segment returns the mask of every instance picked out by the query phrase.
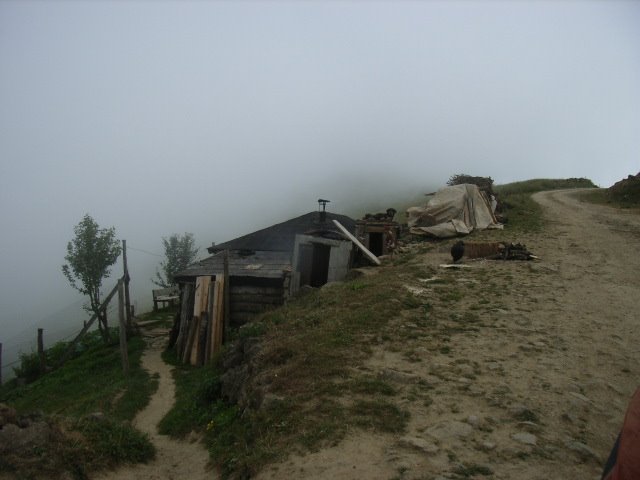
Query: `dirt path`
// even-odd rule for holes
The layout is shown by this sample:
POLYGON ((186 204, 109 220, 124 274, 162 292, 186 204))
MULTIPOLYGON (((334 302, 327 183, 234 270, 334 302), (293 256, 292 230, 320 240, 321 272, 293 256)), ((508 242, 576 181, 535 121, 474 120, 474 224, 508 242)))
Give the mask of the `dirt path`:
MULTIPOLYGON (((544 233, 510 240, 523 243, 541 259, 535 262, 467 261, 468 268, 457 270, 437 269, 449 260, 448 246, 419 258, 418 265, 437 273, 438 282, 429 283, 417 276, 406 280, 434 307, 422 334, 395 345, 378 347, 366 368, 397 387, 396 403, 412 415, 406 432, 402 437, 355 431, 337 446, 303 456, 295 456, 264 471, 258 478, 445 480, 467 478, 542 480, 550 478, 599 479, 602 467, 620 427, 628 400, 640 381, 640 348, 638 308, 640 301, 640 214, 579 202, 570 190, 538 193, 534 197, 544 208, 548 224, 544 233)), ((399 317, 396 328, 420 331, 422 325, 399 317)))
POLYGON ((150 342, 142 358, 143 367, 153 374, 159 374, 159 385, 148 406, 137 415, 133 422, 136 427, 149 435, 152 442, 156 447, 156 457, 152 462, 124 468, 98 476, 96 480, 169 480, 173 479, 210 480, 217 477, 208 467, 209 456, 207 451, 200 443, 194 442, 177 441, 158 433, 156 425, 172 407, 175 400, 175 387, 170 367, 161 359, 161 353, 164 348, 165 338, 161 337, 150 342))

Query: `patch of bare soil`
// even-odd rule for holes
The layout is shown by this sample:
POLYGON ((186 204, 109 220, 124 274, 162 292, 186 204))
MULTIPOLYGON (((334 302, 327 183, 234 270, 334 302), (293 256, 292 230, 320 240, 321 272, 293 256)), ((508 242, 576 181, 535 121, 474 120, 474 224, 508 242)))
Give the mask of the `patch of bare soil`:
POLYGON ((533 262, 466 261, 467 269, 439 269, 438 265, 451 261, 447 249, 422 255, 417 262, 437 273, 437 278, 407 278, 412 293, 433 306, 420 321, 402 316, 394 320, 405 341, 377 347, 365 369, 392 384, 397 390, 396 403, 412 414, 404 435, 382 435, 355 430, 339 445, 302 456, 293 456, 282 463, 267 467, 257 478, 352 479, 438 479, 481 478, 539 480, 551 478, 599 479, 604 462, 620 428, 628 400, 639 382, 640 352, 638 333, 640 215, 577 201, 571 190, 537 193, 534 198, 544 207, 547 225, 544 233, 511 240, 524 243, 541 260, 533 262))
POLYGON ((94 478, 98 480, 168 480, 174 479, 207 480, 218 477, 210 468, 208 451, 195 437, 192 442, 175 440, 158 433, 157 426, 160 421, 171 408, 175 400, 175 386, 170 367, 162 360, 161 355, 166 339, 166 335, 151 341, 142 358, 143 367, 152 375, 157 373, 159 377, 159 385, 148 406, 137 415, 133 422, 135 427, 148 434, 156 449, 156 458, 150 463, 124 467, 115 471, 104 473, 94 478))

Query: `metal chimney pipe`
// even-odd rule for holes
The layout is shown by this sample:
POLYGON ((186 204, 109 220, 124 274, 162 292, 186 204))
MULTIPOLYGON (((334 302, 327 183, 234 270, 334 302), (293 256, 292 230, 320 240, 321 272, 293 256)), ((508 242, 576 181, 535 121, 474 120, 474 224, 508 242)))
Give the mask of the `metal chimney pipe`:
POLYGON ((326 204, 331 202, 329 201, 331 200, 319 199, 318 198, 319 208, 319 219, 320 223, 325 223, 326 221, 326 204), (321 211, 320 207, 322 207, 321 211))

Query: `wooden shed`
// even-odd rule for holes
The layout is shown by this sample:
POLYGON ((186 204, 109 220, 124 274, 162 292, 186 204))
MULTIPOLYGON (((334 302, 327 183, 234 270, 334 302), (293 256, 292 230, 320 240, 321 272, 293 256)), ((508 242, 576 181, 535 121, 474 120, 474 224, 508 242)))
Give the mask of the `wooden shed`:
POLYGON ((343 279, 350 268, 352 244, 339 233, 332 220, 337 220, 350 232, 355 233, 355 221, 347 216, 323 212, 311 212, 306 214, 218 245, 213 245, 207 249, 212 256, 193 264, 177 274, 175 278, 180 284, 195 283, 198 277, 219 278, 224 273, 224 251, 228 252, 230 311, 230 327, 237 327, 247 322, 255 314, 284 303, 290 294, 295 293, 302 285, 320 286, 327 282, 343 279))

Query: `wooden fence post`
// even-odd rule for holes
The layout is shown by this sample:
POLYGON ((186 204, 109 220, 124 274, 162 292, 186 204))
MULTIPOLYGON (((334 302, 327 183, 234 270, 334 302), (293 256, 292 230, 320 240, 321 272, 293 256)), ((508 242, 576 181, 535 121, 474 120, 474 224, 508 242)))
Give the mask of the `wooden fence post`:
POLYGON ((123 256, 124 279, 125 283, 125 294, 126 316, 126 320, 127 328, 130 329, 133 315, 131 310, 130 299, 129 283, 130 279, 128 271, 127 257, 126 244, 126 240, 122 240, 123 256))
MULTIPOLYGON (((89 321, 85 323, 83 328, 70 344, 66 351, 56 366, 58 367, 62 366, 71 355, 74 351, 76 346, 79 341, 85 334, 97 318, 98 320, 98 314, 94 313, 89 321)), ((100 311, 107 308, 109 303, 118 290, 118 284, 111 290, 111 291, 103 302, 99 308, 100 311)))
POLYGON ((46 356, 44 351, 43 334, 43 328, 38 328, 37 346, 38 352, 40 374, 44 374, 46 370, 46 356))
POLYGON ((124 282, 121 278, 118 283, 118 300, 119 322, 119 333, 120 347, 123 372, 127 376, 129 367, 126 334, 127 336, 127 327, 125 313, 125 291, 124 282))

